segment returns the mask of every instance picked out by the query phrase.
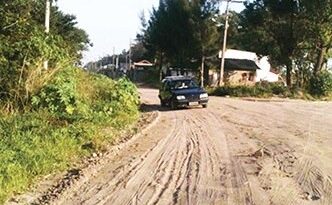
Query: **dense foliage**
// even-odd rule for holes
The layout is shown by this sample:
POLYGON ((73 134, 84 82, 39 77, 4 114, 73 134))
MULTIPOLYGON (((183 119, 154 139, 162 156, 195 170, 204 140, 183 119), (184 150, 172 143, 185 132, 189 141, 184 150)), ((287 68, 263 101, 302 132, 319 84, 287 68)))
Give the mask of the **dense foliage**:
POLYGON ((316 97, 329 96, 331 97, 332 93, 332 73, 326 72, 321 72, 311 77, 309 82, 308 89, 310 94, 316 96, 316 97))
MULTIPOLYGON (((312 75, 317 75, 326 68, 327 59, 331 58, 332 38, 332 0, 320 0, 316 1, 306 0, 253 0, 244 3, 245 8, 241 13, 230 12, 228 40, 228 48, 251 51, 261 56, 269 56, 272 66, 286 76, 286 82, 289 87, 296 85, 304 89, 308 87, 309 80, 312 75)), ((212 0, 196 1, 183 0, 179 1, 169 0, 160 0, 159 7, 152 10, 152 15, 148 21, 143 21, 145 28, 139 38, 144 44, 148 53, 152 54, 152 59, 157 59, 160 65, 169 65, 173 67, 191 67, 197 70, 203 61, 199 57, 216 55, 221 43, 223 33, 225 16, 218 14, 218 2, 212 0)), ((206 65, 211 68, 219 68, 219 60, 206 65)))
MULTIPOLYGON (((61 13, 54 5, 52 9, 51 33, 47 36, 44 32, 44 1, 24 0, 1 0, 0 9, 0 87, 1 91, 0 96, 3 101, 9 101, 19 103, 21 107, 28 102, 29 95, 39 88, 42 83, 41 78, 47 81, 44 77, 46 72, 42 70, 42 65, 45 60, 49 61, 50 68, 54 69, 58 68, 60 64, 71 62, 71 63, 78 62, 80 56, 80 52, 88 46, 89 41, 87 35, 83 30, 76 28, 76 24, 75 17, 61 13)), ((9 107, 16 107, 19 105, 9 105, 9 107)))
POLYGON ((307 100, 332 100, 332 74, 327 72, 323 72, 318 75, 311 77, 310 82, 307 89, 298 88, 298 87, 289 88, 281 83, 275 83, 261 82, 257 83, 253 86, 237 85, 225 85, 220 87, 214 88, 209 88, 209 94, 215 96, 244 97, 267 98, 275 97, 284 98, 302 99, 307 100))
POLYGON ((247 7, 239 14, 240 18, 240 27, 238 35, 236 37, 242 49, 253 51, 263 55, 268 55, 275 67, 286 67, 287 84, 292 87, 295 78, 304 78, 312 73, 316 76, 326 65, 327 59, 332 56, 328 52, 332 47, 332 4, 331 0, 320 0, 316 1, 304 0, 286 0, 282 1, 270 0, 256 0, 250 3, 244 5, 247 7), (292 76, 292 72, 297 72, 301 75, 292 76))
POLYGON ((271 97, 275 96, 284 97, 290 97, 291 95, 291 91, 286 87, 282 84, 278 83, 274 83, 263 82, 259 83, 258 83, 254 86, 244 86, 246 85, 238 86, 231 86, 227 85, 213 89, 210 89, 209 93, 212 95, 221 96, 243 97, 271 97))
POLYGON ((139 40, 142 41, 149 53, 157 58, 159 65, 165 64, 169 64, 174 67, 183 68, 188 68, 197 69, 201 62, 202 56, 214 55, 217 52, 218 48, 219 37, 217 28, 212 20, 214 16, 218 13, 218 1, 214 0, 195 0, 191 1, 185 0, 160 0, 158 8, 153 8, 150 19, 144 24, 144 28, 139 40))
POLYGON ((53 5, 51 11, 51 27, 50 34, 45 34, 43 26, 44 17, 45 1, 25 0, 0 0, 0 163, 0 204, 13 195, 23 192, 39 178, 46 175, 66 169, 81 157, 105 148, 121 130, 128 127, 137 120, 139 99, 136 87, 130 82, 125 79, 114 81, 104 76, 89 73, 74 67, 80 60, 82 51, 90 44, 87 35, 83 30, 76 27, 75 17, 63 13, 53 5), (42 63, 47 60, 49 64, 49 69, 45 70, 42 63))
POLYGON ((63 170, 67 168, 80 157, 105 148, 121 130, 135 122, 138 117, 138 94, 135 86, 125 79, 114 81, 102 76, 89 74, 75 68, 67 68, 58 72, 52 81, 42 88, 37 94, 32 97, 32 111, 10 115, 2 114, 0 120, 0 204, 10 195, 23 191, 40 176, 63 170), (109 132, 101 132, 105 127, 109 132))

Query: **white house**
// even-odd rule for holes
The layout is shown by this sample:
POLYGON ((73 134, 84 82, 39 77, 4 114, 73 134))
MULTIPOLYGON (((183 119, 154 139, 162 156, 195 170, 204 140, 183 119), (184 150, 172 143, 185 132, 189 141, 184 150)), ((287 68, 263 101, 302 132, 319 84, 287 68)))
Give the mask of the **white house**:
POLYGON ((267 56, 262 57, 258 57, 256 53, 247 51, 236 50, 232 49, 228 49, 225 54, 225 59, 235 59, 250 60, 255 62, 256 64, 260 69, 256 70, 256 73, 255 82, 264 81, 273 82, 277 82, 279 78, 279 76, 271 71, 271 64, 270 64, 267 56))

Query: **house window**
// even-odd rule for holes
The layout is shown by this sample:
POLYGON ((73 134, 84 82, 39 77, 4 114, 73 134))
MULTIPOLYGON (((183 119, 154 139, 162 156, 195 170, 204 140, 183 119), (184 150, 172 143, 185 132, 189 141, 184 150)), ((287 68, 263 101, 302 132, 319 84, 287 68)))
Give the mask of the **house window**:
POLYGON ((255 77, 254 73, 250 73, 249 76, 249 81, 254 81, 255 77))
POLYGON ((242 81, 247 81, 248 80, 247 75, 247 73, 242 73, 242 81))

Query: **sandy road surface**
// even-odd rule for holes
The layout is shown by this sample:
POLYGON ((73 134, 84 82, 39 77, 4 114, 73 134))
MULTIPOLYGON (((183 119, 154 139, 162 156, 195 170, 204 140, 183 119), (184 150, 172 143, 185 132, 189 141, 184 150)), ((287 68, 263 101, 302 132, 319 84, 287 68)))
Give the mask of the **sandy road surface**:
MULTIPOLYGON (((201 205, 208 204, 227 205, 274 204, 278 205, 297 204, 332 204, 332 103, 312 103, 299 101, 279 102, 253 102, 233 99, 217 98, 211 97, 209 108, 180 109, 176 111, 160 110, 160 119, 151 129, 140 137, 128 147, 124 149, 95 175, 82 185, 67 191, 53 204, 145 204, 180 204, 201 205)), ((157 91, 152 89, 140 89, 142 99, 148 109, 153 110, 160 109, 158 105, 157 91)))

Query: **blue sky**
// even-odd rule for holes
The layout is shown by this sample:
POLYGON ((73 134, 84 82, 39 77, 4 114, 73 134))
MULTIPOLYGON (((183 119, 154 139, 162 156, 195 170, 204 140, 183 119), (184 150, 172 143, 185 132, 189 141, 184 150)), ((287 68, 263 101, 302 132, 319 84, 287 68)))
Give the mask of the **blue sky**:
MULTIPOLYGON (((159 0, 93 0, 95 1, 87 0, 59 0, 57 3, 61 10, 66 13, 75 15, 77 18, 78 26, 87 32, 94 46, 84 53, 84 57, 83 62, 85 63, 89 61, 96 60, 102 57, 113 53, 113 47, 115 47, 115 52, 119 53, 124 49, 128 49, 129 45, 130 39, 134 39, 141 26, 139 16, 142 11, 144 11, 147 17, 153 6, 157 7, 159 0)), ((242 11, 243 6, 238 4, 234 4, 230 8, 237 11, 242 11)), ((223 5, 221 9, 223 12, 225 8, 223 5)))

